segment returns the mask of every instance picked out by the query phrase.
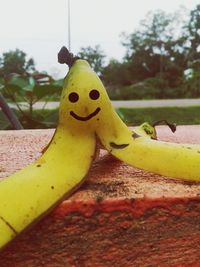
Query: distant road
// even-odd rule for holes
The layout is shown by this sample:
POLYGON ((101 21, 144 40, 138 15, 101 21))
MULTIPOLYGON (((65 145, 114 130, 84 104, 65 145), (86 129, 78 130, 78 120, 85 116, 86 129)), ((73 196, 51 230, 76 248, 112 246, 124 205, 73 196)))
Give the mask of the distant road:
MULTIPOLYGON (((117 101, 112 101, 113 104, 115 108, 121 108, 119 107, 130 108, 136 108, 155 107, 173 107, 173 106, 177 107, 196 106, 200 106, 200 99, 163 99, 161 100, 137 100, 117 101)), ((54 109, 59 107, 59 102, 48 102, 45 106, 46 109, 54 109)), ((42 109, 45 103, 43 102, 39 102, 34 105, 35 110, 36 109, 42 109)), ((23 109, 27 108, 25 103, 20 103, 20 105, 23 109)), ((10 107, 14 108, 16 106, 13 104, 9 104, 10 107)))

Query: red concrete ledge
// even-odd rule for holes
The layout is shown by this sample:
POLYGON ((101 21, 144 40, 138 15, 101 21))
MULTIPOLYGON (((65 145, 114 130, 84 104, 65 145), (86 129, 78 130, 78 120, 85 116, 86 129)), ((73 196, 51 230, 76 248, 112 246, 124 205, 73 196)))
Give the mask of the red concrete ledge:
MULTIPOLYGON (((93 165, 85 183, 73 196, 64 202, 38 224, 15 240, 0 254, 0 266, 29 267, 35 266, 60 267, 105 267, 109 266, 116 267, 146 267, 152 266, 173 267, 200 266, 200 183, 190 183, 166 178, 130 167, 113 158, 102 150, 101 157, 93 165)), ((53 130, 29 130, 25 131, 0 131, 0 177, 3 178, 26 165, 39 156, 42 149, 48 142, 53 134, 53 130)), ((158 139, 177 142, 200 143, 200 126, 179 126, 176 133, 172 134, 167 127, 158 127, 158 139)))

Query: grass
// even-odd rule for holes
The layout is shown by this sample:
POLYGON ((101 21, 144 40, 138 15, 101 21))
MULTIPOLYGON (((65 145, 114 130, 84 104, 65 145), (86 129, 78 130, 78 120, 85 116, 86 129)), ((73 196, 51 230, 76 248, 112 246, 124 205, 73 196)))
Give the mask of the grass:
POLYGON ((132 109, 128 108, 121 108, 117 110, 121 118, 128 124, 138 125, 145 121, 151 123, 161 120, 165 119, 172 123, 176 123, 178 125, 189 125, 200 124, 200 106, 192 106, 190 107, 179 107, 147 108, 136 108, 132 109))
MULTIPOLYGON (((153 123, 153 122, 165 119, 170 122, 179 125, 189 125, 200 124, 200 106, 194 106, 190 107, 180 107, 146 108, 132 108, 134 109, 122 108, 118 109, 117 111, 120 116, 127 124, 134 125, 138 125, 146 121, 146 122, 153 123)), ((58 117, 58 109, 53 110, 42 110, 44 111, 38 110, 34 111, 34 116, 38 122, 30 121, 22 122, 25 128, 30 128, 34 129, 39 128, 55 128, 57 123, 58 117)), ((4 114, 0 110, 0 129, 10 129, 12 128, 4 114)), ((18 116, 19 113, 15 111, 18 116)))

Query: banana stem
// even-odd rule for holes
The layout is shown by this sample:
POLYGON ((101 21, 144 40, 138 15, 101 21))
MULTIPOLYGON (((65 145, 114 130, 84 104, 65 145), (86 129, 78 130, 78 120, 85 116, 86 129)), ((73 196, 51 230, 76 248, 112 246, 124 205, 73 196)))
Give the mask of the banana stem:
POLYGON ((169 127, 173 133, 176 131, 176 124, 174 123, 170 123, 166 120, 160 120, 155 122, 151 125, 154 127, 163 123, 169 127))
POLYGON ((66 47, 63 46, 60 50, 58 54, 58 62, 61 64, 67 64, 70 69, 74 63, 78 58, 79 60, 79 57, 75 56, 71 53, 69 51, 66 47))

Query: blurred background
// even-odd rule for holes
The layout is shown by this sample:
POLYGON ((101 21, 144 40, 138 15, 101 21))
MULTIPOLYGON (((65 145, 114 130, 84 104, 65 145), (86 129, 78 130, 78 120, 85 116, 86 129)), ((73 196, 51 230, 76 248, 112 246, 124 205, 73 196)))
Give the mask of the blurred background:
POLYGON ((1 11, 0 24, 0 129, 43 128, 55 128, 58 118, 58 106, 64 78, 68 70, 66 66, 57 64, 57 53, 64 44, 75 54, 89 61, 104 83, 108 93, 118 113, 126 123, 135 125, 147 121, 151 123, 157 120, 165 119, 178 124, 200 124, 200 2, 193 0, 162 1, 156 0, 140 0, 137 4, 130 0, 117 1, 113 0, 27 0, 0 0, 1 11))

